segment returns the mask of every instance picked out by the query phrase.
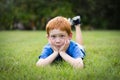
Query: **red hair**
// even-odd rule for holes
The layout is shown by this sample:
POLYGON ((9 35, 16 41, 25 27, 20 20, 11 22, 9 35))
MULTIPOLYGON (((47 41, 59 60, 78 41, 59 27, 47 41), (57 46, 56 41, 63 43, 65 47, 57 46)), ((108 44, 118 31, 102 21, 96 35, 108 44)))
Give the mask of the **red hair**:
POLYGON ((66 31, 68 34, 69 36, 72 32, 71 31, 71 27, 70 23, 67 19, 67 18, 61 16, 57 16, 59 17, 56 17, 52 19, 47 23, 46 28, 47 33, 49 36, 49 32, 54 29, 60 29, 62 31, 66 31))

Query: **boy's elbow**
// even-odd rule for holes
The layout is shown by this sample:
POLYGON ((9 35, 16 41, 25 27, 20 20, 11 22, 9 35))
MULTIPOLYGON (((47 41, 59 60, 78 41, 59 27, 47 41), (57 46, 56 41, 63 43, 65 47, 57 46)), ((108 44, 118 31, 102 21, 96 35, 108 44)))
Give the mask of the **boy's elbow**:
POLYGON ((37 67, 41 66, 41 65, 38 61, 36 64, 37 67))
POLYGON ((41 61, 40 59, 36 64, 37 67, 43 66, 42 62, 41 61))
POLYGON ((47 66, 49 64, 45 62, 44 59, 39 59, 37 63, 36 62, 36 66, 41 67, 47 66))
POLYGON ((78 64, 78 68, 83 69, 84 68, 84 64, 82 63, 80 64, 78 64))
POLYGON ((77 68, 82 69, 84 68, 84 64, 82 60, 77 60, 76 63, 74 63, 73 67, 77 68))
POLYGON ((37 61, 36 66, 39 67, 44 67, 45 65, 46 64, 38 63, 37 61))
POLYGON ((74 68, 79 69, 83 69, 84 68, 84 64, 77 64, 73 66, 74 68))

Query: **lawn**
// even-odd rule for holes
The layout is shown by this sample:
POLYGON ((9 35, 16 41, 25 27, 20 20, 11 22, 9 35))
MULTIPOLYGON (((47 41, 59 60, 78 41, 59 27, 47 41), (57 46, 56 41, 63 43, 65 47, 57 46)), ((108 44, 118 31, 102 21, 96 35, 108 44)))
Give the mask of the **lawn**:
MULTIPOLYGON (((1 31, 0 34, 0 80, 119 80, 120 78, 120 31, 83 31, 84 47, 85 45, 86 52, 86 56, 84 60, 85 66, 85 68, 83 69, 75 69, 72 67, 67 63, 63 61, 63 62, 56 63, 46 67, 40 68, 41 67, 36 67, 36 63, 43 47, 47 42, 46 35, 45 31, 1 31)), ((75 37, 73 34, 73 39, 74 41, 75 37)))

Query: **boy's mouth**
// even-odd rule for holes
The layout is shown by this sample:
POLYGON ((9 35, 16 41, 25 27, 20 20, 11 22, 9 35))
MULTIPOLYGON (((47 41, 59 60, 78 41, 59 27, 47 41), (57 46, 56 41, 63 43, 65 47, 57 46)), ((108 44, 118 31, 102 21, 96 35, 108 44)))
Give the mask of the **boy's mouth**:
POLYGON ((61 45, 58 45, 55 47, 60 48, 61 48, 61 45))

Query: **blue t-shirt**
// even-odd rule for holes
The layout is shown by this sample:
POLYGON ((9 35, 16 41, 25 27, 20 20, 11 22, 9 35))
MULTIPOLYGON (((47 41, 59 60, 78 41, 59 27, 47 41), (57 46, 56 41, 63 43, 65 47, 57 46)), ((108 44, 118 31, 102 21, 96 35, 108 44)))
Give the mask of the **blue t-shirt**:
MULTIPOLYGON (((85 52, 82 46, 77 43, 73 41, 70 41, 70 43, 68 49, 66 51, 67 54, 73 58, 82 58, 83 59, 85 55, 85 52)), ((40 56, 38 57, 44 59, 46 58, 53 53, 53 51, 49 43, 44 47, 44 48, 40 56)), ((61 59, 60 55, 57 55, 59 56, 55 59, 61 59)))

